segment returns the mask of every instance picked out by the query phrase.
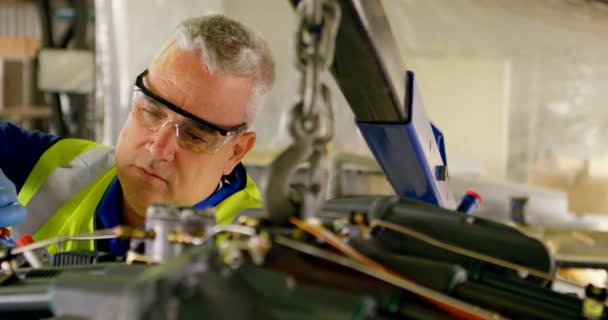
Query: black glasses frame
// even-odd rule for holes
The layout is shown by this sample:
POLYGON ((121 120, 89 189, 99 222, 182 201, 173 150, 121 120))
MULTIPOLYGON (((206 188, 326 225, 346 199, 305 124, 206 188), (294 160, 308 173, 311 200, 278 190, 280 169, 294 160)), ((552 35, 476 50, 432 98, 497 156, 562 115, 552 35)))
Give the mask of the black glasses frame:
POLYGON ((149 71, 146 68, 142 73, 138 75, 135 82, 135 86, 144 94, 149 97, 164 105, 174 112, 192 120, 199 125, 210 128, 217 131, 223 136, 230 136, 235 135, 242 132, 247 129, 247 124, 243 123, 233 128, 227 129, 221 128, 202 119, 178 106, 153 93, 144 85, 143 81, 143 77, 147 75, 149 71))

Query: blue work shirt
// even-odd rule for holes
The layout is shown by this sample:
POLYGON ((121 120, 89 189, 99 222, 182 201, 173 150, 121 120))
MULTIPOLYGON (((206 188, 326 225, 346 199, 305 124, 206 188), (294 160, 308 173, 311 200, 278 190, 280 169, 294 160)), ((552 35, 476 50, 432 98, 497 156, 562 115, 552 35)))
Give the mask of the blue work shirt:
MULTIPOLYGON (((47 149, 60 139, 56 136, 36 131, 25 130, 13 124, 5 122, 0 122, 0 167, 8 178, 14 183, 18 193, 25 181, 38 160, 47 149)), ((111 228, 121 223, 119 213, 122 209, 122 189, 116 176, 103 196, 95 212, 95 229, 102 229, 111 228)), ((221 182, 215 192, 206 199, 193 206, 198 209, 216 205, 232 194, 244 188, 246 184, 246 171, 243 165, 239 164, 229 175, 223 177, 221 182)), ((125 255, 129 247, 129 240, 123 240, 111 239, 107 240, 96 241, 97 250, 109 252, 119 255, 125 255)))
MULTIPOLYGON (((104 229, 111 228, 120 224, 118 212, 121 212, 122 204, 122 190, 119 180, 115 177, 106 191, 96 210, 95 221, 95 229, 104 229)), ((222 182, 215 191, 206 199, 192 206, 197 209, 201 209, 216 205, 229 196, 245 187, 246 181, 246 172, 243 165, 239 164, 229 175, 222 178, 222 182)), ((129 250, 129 240, 110 239, 108 240, 96 241, 96 249, 118 255, 123 255, 129 250)))

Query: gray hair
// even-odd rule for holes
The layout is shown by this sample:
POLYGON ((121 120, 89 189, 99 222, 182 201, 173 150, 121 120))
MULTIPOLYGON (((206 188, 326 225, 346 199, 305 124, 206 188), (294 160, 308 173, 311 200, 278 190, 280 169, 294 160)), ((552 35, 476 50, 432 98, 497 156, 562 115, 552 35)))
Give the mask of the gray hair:
POLYGON ((226 73, 250 78, 254 80, 252 95, 249 100, 244 121, 250 126, 258 110, 264 102, 266 95, 273 85, 275 77, 275 65, 273 56, 269 46, 262 37, 241 23, 221 15, 210 15, 187 19, 180 24, 169 41, 160 52, 164 52, 170 45, 176 43, 180 49, 196 51, 200 51, 203 64, 207 67, 210 73, 226 73))

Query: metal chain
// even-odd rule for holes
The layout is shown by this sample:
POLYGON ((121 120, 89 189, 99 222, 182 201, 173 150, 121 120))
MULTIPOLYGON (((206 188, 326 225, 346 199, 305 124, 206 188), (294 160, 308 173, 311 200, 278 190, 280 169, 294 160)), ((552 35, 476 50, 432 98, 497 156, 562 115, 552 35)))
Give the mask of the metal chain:
POLYGON ((333 60, 336 36, 341 17, 340 4, 335 0, 301 0, 297 8, 298 25, 295 34, 295 65, 300 73, 300 80, 298 96, 290 112, 289 130, 294 142, 276 158, 270 167, 269 178, 265 196, 265 206, 272 220, 279 223, 286 222, 293 209, 293 197, 288 193, 291 189, 293 175, 298 166, 305 162, 309 162, 310 168, 307 185, 298 187, 300 208, 302 217, 314 215, 324 200, 328 174, 328 145, 333 136, 333 111, 331 89, 321 80, 321 76, 331 65, 333 60))
POLYGON ((340 20, 341 13, 339 4, 334 0, 304 0, 298 6, 299 27, 296 32, 296 58, 295 65, 301 73, 300 86, 300 95, 301 103, 296 104, 295 112, 291 128, 299 127, 303 131, 295 134, 305 133, 313 136, 312 144, 313 150, 308 160, 309 164, 309 172, 307 184, 303 200, 301 213, 303 217, 313 217, 324 202, 328 178, 328 153, 329 143, 333 137, 334 125, 331 89, 319 79, 323 71, 327 71, 333 61, 336 36, 340 20))
POLYGON ((302 103, 300 117, 292 120, 301 122, 302 128, 311 133, 319 128, 320 107, 318 103, 320 84, 319 78, 322 71, 328 69, 333 61, 335 45, 335 39, 339 24, 341 13, 339 4, 334 0, 302 0, 297 7, 298 21, 298 27, 295 34, 295 66, 301 72, 300 87, 300 99, 302 103))

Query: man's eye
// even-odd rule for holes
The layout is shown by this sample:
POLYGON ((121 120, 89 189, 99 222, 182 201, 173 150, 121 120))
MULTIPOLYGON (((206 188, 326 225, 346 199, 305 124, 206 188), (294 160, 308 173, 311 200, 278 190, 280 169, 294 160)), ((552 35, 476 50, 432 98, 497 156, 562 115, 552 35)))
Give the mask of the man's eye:
POLYGON ((147 117, 161 118, 163 117, 162 113, 157 110, 147 107, 143 107, 145 108, 142 108, 147 117))
POLYGON ((165 117, 166 116, 164 112, 157 106, 152 102, 147 100, 145 100, 141 107, 141 111, 142 110, 145 117, 149 119, 161 119, 165 117))
POLYGON ((189 131, 185 131, 187 132, 184 132, 185 138, 190 141, 190 143, 198 144, 206 142, 202 134, 197 133, 189 131))

